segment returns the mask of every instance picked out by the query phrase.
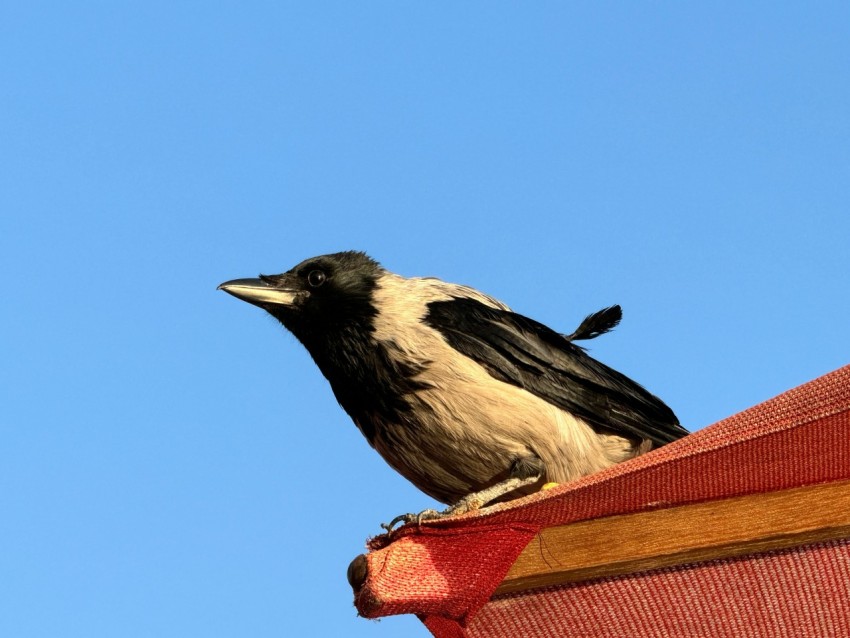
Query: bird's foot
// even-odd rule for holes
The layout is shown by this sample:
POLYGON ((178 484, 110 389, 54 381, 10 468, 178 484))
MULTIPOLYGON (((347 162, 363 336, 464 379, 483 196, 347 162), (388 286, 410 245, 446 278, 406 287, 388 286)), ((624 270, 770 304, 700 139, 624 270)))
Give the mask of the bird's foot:
POLYGON ((397 524, 401 523, 403 525, 410 523, 415 523, 420 526, 423 521, 439 519, 444 516, 446 511, 440 512, 433 509, 426 509, 417 514, 413 513, 408 513, 397 516, 388 523, 381 523, 381 527, 388 533, 391 533, 397 524))
POLYGON ((416 523, 418 527, 425 521, 437 520, 451 516, 458 515, 477 510, 484 506, 487 503, 480 497, 479 493, 473 493, 461 499, 456 503, 442 511, 438 511, 433 509, 427 509, 422 511, 417 514, 411 513, 404 514, 397 516, 388 523, 382 523, 381 526, 387 533, 391 533, 396 525, 400 524, 416 523))
POLYGON ((397 516, 389 523, 384 523, 380 525, 388 534, 392 532, 397 524, 415 523, 420 526, 424 521, 438 520, 447 517, 463 514, 480 509, 492 501, 515 489, 536 483, 540 479, 539 475, 534 475, 521 478, 517 477, 512 477, 502 482, 480 491, 471 493, 461 499, 456 503, 441 512, 431 509, 424 510, 418 514, 409 513, 397 516))

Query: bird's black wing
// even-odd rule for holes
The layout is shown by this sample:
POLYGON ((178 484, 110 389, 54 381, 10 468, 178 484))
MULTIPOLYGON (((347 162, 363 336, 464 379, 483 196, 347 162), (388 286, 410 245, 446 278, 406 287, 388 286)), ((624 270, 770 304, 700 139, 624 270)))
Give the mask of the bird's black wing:
POLYGON ((485 304, 471 298, 455 298, 451 300, 430 302, 424 321, 440 333, 455 350, 479 363, 495 378, 522 388, 586 421, 594 427, 636 439, 649 439, 657 446, 673 441, 688 434, 669 407, 634 381, 588 356, 582 349, 544 325, 521 315, 485 304))

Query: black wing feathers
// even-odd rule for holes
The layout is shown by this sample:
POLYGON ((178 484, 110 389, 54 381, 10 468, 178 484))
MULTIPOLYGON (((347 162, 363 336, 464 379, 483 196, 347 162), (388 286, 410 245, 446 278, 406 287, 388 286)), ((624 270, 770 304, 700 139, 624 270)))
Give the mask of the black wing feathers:
MULTIPOLYGON (((439 331, 453 348, 484 366, 493 377, 520 387, 598 427, 632 438, 652 440, 656 445, 663 445, 687 434, 669 407, 632 380, 588 356, 581 348, 571 343, 568 337, 562 336, 540 323, 518 314, 492 307, 467 297, 429 303, 429 311, 425 318, 426 323, 439 331)), ((616 325, 620 314, 619 307, 615 306, 589 316, 574 334, 595 336, 616 325)))

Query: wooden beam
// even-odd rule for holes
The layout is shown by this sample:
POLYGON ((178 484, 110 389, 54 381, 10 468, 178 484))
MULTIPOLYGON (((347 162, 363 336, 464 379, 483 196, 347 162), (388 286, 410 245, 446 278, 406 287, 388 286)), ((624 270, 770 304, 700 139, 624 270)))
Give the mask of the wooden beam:
POLYGON ((533 588, 579 582, 601 577, 622 575, 658 568, 800 546, 814 542, 850 538, 850 480, 687 505, 657 510, 590 520, 544 529, 522 552, 494 595, 511 593, 533 588))

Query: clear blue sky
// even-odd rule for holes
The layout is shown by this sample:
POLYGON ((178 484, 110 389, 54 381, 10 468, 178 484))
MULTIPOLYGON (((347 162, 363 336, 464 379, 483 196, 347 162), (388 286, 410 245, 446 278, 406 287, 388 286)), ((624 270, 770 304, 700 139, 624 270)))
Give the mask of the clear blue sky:
POLYGON ((18 638, 360 636, 427 635, 411 617, 373 623, 356 617, 344 570, 382 520, 434 504, 392 472, 362 439, 299 344, 259 310, 214 290, 225 279, 285 270, 307 256, 349 248, 367 250, 389 268, 406 275, 433 275, 482 288, 526 314, 567 332, 587 313, 616 302, 625 308, 621 328, 591 344, 593 355, 637 379, 666 400, 689 428, 699 428, 850 362, 850 10, 847 3, 511 3, 209 3, 17 2, 0 6, 0 264, 4 273, 0 350, 0 635, 18 638))

